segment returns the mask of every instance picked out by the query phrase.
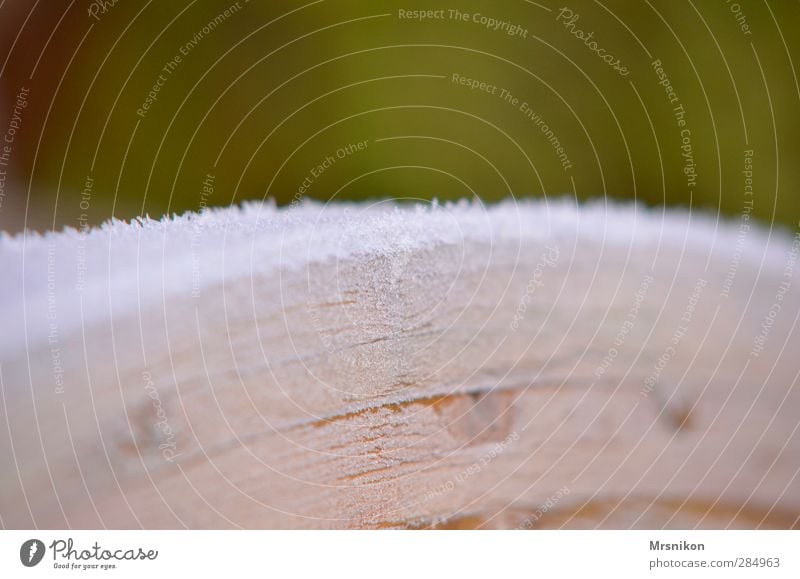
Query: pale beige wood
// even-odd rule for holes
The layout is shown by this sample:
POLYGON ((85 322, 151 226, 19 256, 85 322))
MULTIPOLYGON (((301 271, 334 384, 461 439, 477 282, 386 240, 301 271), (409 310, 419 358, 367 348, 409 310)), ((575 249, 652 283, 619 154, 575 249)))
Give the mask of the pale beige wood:
POLYGON ((733 260, 737 229, 678 214, 663 218, 631 208, 573 210, 566 206, 508 205, 485 212, 480 207, 442 209, 425 213, 311 207, 220 212, 197 222, 98 232, 86 239, 57 237, 53 292, 48 292, 48 240, 4 241, 2 259, 7 272, 26 283, 8 284, 3 309, 10 333, 2 341, 0 516, 5 527, 465 528, 619 527, 797 527, 800 513, 797 365, 799 294, 795 283, 784 293, 762 350, 752 349, 786 276, 798 240, 752 230, 739 260, 733 260), (83 250, 88 267, 79 281, 74 259, 83 250), (57 385, 53 348, 57 348, 63 386, 57 385), (48 341, 52 321, 57 327, 55 343, 48 341))

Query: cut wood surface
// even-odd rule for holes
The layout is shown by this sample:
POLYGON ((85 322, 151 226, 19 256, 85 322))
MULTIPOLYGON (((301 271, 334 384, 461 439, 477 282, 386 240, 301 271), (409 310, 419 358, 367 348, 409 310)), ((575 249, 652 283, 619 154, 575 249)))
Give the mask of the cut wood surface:
POLYGON ((670 528, 797 528, 800 514, 800 420, 797 261, 800 237, 690 213, 601 204, 578 207, 566 201, 485 206, 465 203, 435 207, 300 204, 282 209, 256 204, 157 221, 114 223, 93 231, 7 237, 0 242, 2 285, 0 352, 0 522, 6 528, 670 528))

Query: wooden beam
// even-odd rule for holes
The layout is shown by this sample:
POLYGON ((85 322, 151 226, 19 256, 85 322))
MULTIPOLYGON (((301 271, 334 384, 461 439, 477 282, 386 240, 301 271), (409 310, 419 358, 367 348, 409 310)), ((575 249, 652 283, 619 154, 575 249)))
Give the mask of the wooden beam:
POLYGON ((563 201, 486 206, 462 204, 428 209, 396 206, 251 205, 156 222, 114 223, 98 230, 2 239, 0 260, 6 279, 1 306, 0 514, 4 527, 87 528, 292 528, 797 527, 800 513, 797 362, 800 297, 794 277, 800 237, 724 224, 683 212, 659 212, 632 205, 576 207, 563 201))

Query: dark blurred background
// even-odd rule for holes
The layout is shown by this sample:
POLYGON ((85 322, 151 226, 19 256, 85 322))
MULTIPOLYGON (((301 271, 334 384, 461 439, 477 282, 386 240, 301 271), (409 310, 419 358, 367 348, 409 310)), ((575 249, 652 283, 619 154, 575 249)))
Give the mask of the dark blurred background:
POLYGON ((275 198, 280 205, 301 199, 434 198, 445 200, 476 196, 491 202, 508 196, 636 199, 650 206, 682 206, 733 217, 752 211, 763 223, 795 228, 800 218, 800 135, 798 78, 792 64, 799 61, 800 4, 795 1, 577 1, 561 4, 520 0, 457 2, 272 1, 116 2, 0 0, 0 161, 0 230, 59 229, 148 214, 152 217, 255 199, 275 198), (483 88, 454 81, 463 78, 487 83, 483 88), (422 21, 413 11, 430 11, 422 21))

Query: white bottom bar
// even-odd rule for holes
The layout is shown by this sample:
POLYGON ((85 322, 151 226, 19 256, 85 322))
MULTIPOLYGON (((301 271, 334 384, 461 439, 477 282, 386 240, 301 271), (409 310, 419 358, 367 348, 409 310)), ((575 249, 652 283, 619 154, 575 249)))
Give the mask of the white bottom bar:
POLYGON ((415 532, 397 531, 32 531, 0 532, 0 576, 5 577, 173 577, 191 572, 213 577, 224 572, 226 576, 304 577, 344 576, 353 578, 464 577, 559 576, 668 577, 799 577, 800 531, 496 531, 474 532, 444 531, 415 532), (39 564, 29 567, 22 563, 25 558, 29 564, 39 558, 39 564), (31 549, 31 539, 41 542, 31 549))

